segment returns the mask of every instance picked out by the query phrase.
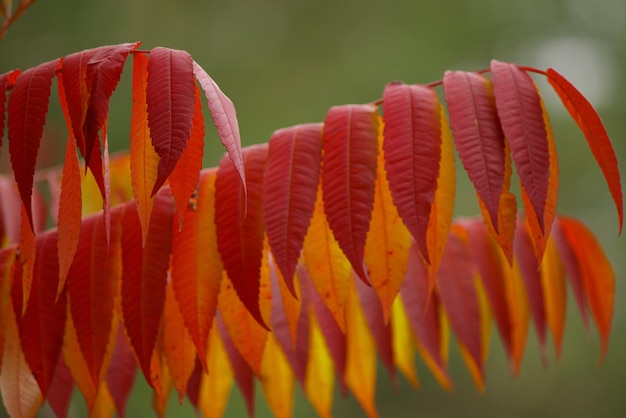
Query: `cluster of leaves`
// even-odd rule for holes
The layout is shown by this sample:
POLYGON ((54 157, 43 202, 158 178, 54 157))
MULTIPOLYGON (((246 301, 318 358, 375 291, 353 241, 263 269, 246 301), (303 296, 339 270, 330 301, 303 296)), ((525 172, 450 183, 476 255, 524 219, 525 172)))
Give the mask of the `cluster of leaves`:
POLYGON ((233 382, 240 387, 252 416, 255 377, 260 381, 271 409, 278 416, 290 416, 296 380, 321 416, 330 416, 335 378, 345 394, 350 389, 369 416, 376 416, 375 389, 377 355, 395 383, 398 369, 415 387, 419 384, 413 361, 417 351, 444 388, 453 385, 446 366, 450 331, 454 333, 464 359, 479 389, 484 387, 484 366, 493 322, 516 374, 520 369, 531 318, 546 360, 548 332, 552 335, 557 359, 561 351, 568 279, 585 325, 591 316, 599 331, 603 356, 608 345, 614 298, 614 276, 608 260, 590 231, 575 219, 556 215, 558 176, 556 151, 546 110, 529 72, 545 74, 584 133, 609 185, 622 226, 623 211, 620 179, 614 151, 598 115, 584 97, 555 70, 543 71, 495 61, 482 73, 447 71, 442 81, 428 85, 387 84, 379 102, 331 107, 324 123, 300 125, 275 131, 268 143, 242 149, 233 104, 187 52, 163 48, 141 51, 137 42, 82 51, 21 72, 16 70, 0 75, 0 138, 7 120, 13 179, 0 178, 0 235, 4 247, 0 252, 0 345, 3 349, 0 386, 4 403, 11 416, 30 416, 46 399, 59 416, 65 416, 74 384, 81 390, 92 416, 122 415, 138 368, 155 391, 154 408, 162 416, 173 388, 207 416, 221 416, 233 382), (130 154, 109 159, 107 147, 108 104, 129 55, 133 55, 132 108, 130 154), (69 133, 63 169, 36 172, 35 165, 54 77, 69 133), (475 187, 483 218, 453 220, 455 185, 454 145, 475 187), (201 170, 205 131, 200 90, 204 92, 218 134, 227 151, 218 168, 201 170), (517 214, 516 196, 509 191, 514 164, 519 175, 524 214, 517 214), (442 83, 454 140, 444 110, 434 88, 442 83))

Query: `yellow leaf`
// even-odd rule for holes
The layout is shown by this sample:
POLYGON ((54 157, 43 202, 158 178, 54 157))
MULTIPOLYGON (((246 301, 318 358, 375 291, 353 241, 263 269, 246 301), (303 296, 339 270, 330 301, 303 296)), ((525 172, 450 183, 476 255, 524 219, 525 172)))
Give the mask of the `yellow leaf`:
POLYGON ((418 388, 420 384, 415 366, 415 346, 414 337, 412 332, 410 323, 408 318, 401 298, 397 297, 392 307, 391 318, 392 336, 393 340, 392 344, 394 361, 400 371, 407 379, 414 388, 418 388))
POLYGON ((209 374, 203 373, 199 392, 199 403, 198 407, 204 418, 220 418, 224 413, 233 383, 233 371, 229 361, 228 356, 216 325, 215 322, 211 329, 208 346, 207 358, 206 362, 209 369, 209 374))
POLYGON ((261 376, 260 380, 264 394, 270 409, 276 418, 290 418, 292 415, 294 392, 294 386, 295 380, 293 371, 282 349, 276 339, 273 333, 269 333, 261 367, 261 376))
POLYGON ((555 353, 557 361, 560 358, 566 317, 566 306, 567 298, 565 278, 565 269, 560 259, 558 251, 553 240, 549 237, 546 247, 540 269, 542 289, 544 297, 544 301, 546 312, 546 320, 553 336, 555 353))
POLYGON ((305 383, 305 390, 307 397, 321 418, 330 418, 332 415, 333 391, 335 378, 333 362, 330 353, 316 317, 311 310, 310 319, 309 355, 305 383))

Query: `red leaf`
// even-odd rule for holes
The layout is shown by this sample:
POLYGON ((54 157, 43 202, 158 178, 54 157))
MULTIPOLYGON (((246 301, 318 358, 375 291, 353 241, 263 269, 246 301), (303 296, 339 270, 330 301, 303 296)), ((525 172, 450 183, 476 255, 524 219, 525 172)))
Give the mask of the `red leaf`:
POLYGON ((426 270, 415 243, 410 250, 406 276, 401 288, 400 295, 413 331, 426 363, 442 387, 448 390, 452 388, 452 382, 448 374, 447 365, 446 347, 444 345, 443 327, 439 312, 440 307, 439 296, 435 291, 431 293, 426 270))
POLYGON ((85 141, 85 159, 91 167, 91 155, 98 137, 98 131, 104 127, 109 111, 109 103, 111 95, 117 86, 128 54, 139 46, 140 42, 95 48, 93 54, 87 54, 88 60, 85 75, 85 81, 88 94, 88 106, 85 111, 82 128, 85 141))
POLYGON ((499 116, 506 139, 510 145, 512 156, 518 172, 522 186, 527 193, 537 217, 540 227, 544 230, 544 217, 550 173, 549 154, 547 134, 540 97, 534 83, 528 74, 516 65, 504 63, 493 60, 491 66, 494 93, 499 116))
POLYGON ((426 234, 439 174, 439 165, 441 158, 441 128, 440 105, 437 95, 433 89, 425 86, 409 85, 393 82, 385 87, 383 98, 384 140, 383 145, 387 177, 394 202, 402 219, 418 244, 421 252, 425 259, 430 263, 427 245, 426 234))
POLYGON ((58 84, 59 98, 69 132, 61 181, 61 190, 58 205, 58 251, 60 276, 57 297, 60 293, 64 285, 67 274, 77 249, 80 234, 82 209, 82 200, 80 170, 76 147, 76 141, 71 128, 71 121, 63 85, 63 73, 58 74, 58 84))
POLYGON ((2 374, 2 364, 3 352, 7 338, 7 334, 6 330, 8 321, 10 316, 9 309, 13 309, 10 306, 10 297, 13 273, 14 273, 16 258, 16 248, 14 247, 3 248, 0 252, 0 374, 2 374))
POLYGON ((59 298, 55 301, 58 280, 57 235, 55 231, 43 234, 36 240, 36 255, 33 274, 32 286, 30 292, 30 300, 22 317, 22 289, 21 276, 17 275, 12 292, 12 298, 16 315, 18 324, 21 343, 25 358, 45 399, 54 374, 62 347, 66 316, 66 292, 62 292, 59 298))
POLYGON ((266 231, 273 256, 291 293, 295 296, 293 280, 296 266, 303 246, 304 238, 309 227, 315 204, 318 188, 321 159, 321 138, 322 124, 306 124, 283 129, 274 132, 270 138, 267 165, 265 172, 263 195, 263 213, 266 231))
POLYGON ((16 69, 0 75, 0 148, 1 148, 4 135, 5 122, 6 104, 6 93, 8 88, 12 87, 18 77, 21 73, 21 71, 16 69))
POLYGON ((498 211, 505 173, 504 137, 498 116, 491 82, 480 74, 458 71, 446 71, 443 80, 445 95, 457 150, 460 158, 479 196, 485 204, 495 230, 498 231, 498 211))
POLYGON ((324 206, 329 225, 340 247, 361 279, 367 283, 367 278, 363 266, 363 254, 374 201, 377 156, 378 126, 379 117, 375 105, 345 105, 332 107, 326 116, 323 134, 323 153, 322 186, 324 206))
POLYGON ((118 330, 117 336, 114 341, 115 347, 113 352, 109 370, 107 372, 106 380, 108 388, 115 405, 116 412, 120 418, 125 418, 126 405, 134 384, 135 377, 137 369, 134 357, 131 348, 125 335, 121 325, 118 330))
POLYGON ((75 326, 78 342, 93 382, 97 387, 100 380, 101 370, 107 352, 107 348, 112 330, 115 305, 121 273, 121 252, 120 243, 122 232, 123 207, 118 207, 112 214, 111 242, 107 242, 103 220, 100 215, 94 215, 83 222, 77 252, 68 274, 71 315, 75 326))
POLYGON ((202 112, 202 107, 199 90, 194 83, 195 100, 192 127, 188 143, 170 176, 170 185, 176 206, 176 210, 178 215, 178 224, 179 230, 182 230, 184 218, 189 201, 197 187, 202 164, 204 145, 204 118, 202 112))
POLYGON ((148 122, 153 146, 160 158, 157 179, 152 191, 152 196, 158 191, 174 169, 178 160, 186 147, 192 129, 194 110, 194 96, 195 84, 191 57, 187 52, 165 48, 157 47, 150 52, 148 63, 148 74, 146 95, 148 115, 148 122))
POLYGON ((3 224, 0 228, 2 229, 3 235, 2 239, 6 239, 6 244, 14 244, 19 242, 20 238, 20 223, 14 221, 21 217, 22 206, 18 190, 13 179, 6 176, 0 176, 0 196, 3 196, 0 200, 0 212, 3 224))
POLYGON ((523 221, 518 221, 514 241, 516 259, 524 283, 533 320, 541 348, 542 360, 545 366, 547 364, 546 335, 546 316, 543 291, 541 284, 541 278, 539 270, 539 265, 527 226, 523 221))
POLYGON ((200 65, 193 61, 193 71, 195 76, 205 93, 213 121, 221 141, 227 151, 229 156, 235 167, 245 191, 246 189, 246 181, 244 169, 239 129, 235 108, 231 100, 221 91, 219 87, 200 65))
POLYGON ((443 256, 437 284, 441 300, 450 320, 450 324, 455 333, 460 344, 464 346, 478 371, 480 381, 476 382, 480 389, 484 383, 484 375, 483 352, 486 348, 482 346, 481 337, 481 319, 477 293, 474 281, 475 266, 471 257, 469 244, 455 233, 451 233, 443 256))
MULTIPOLYGON (((185 226, 179 232, 177 227, 173 234, 171 273, 174 292, 179 304, 186 327, 195 344, 198 353, 206 353, 209 334, 216 311, 218 297, 222 275, 222 266, 218 251, 214 219, 215 209, 215 185, 217 170, 212 168, 210 171, 203 171, 200 179, 197 202, 197 207, 188 209, 185 226)), ((206 368, 206 357, 201 354, 200 359, 206 368)))
POLYGON ((594 235, 580 222, 572 218, 560 217, 560 227, 565 238, 575 257, 580 273, 585 294, 590 306, 601 340, 601 349, 600 362, 605 358, 608 347, 615 302, 615 275, 610 263, 594 235))
POLYGON ((52 79, 59 63, 59 58, 39 65, 24 72, 16 80, 11 93, 8 104, 8 130, 9 148, 12 168, 31 228, 33 228, 31 201, 34 173, 38 151, 48 110, 52 79))
POLYGON ((547 71, 548 80, 575 121, 583 132, 591 150, 605 177, 617 209, 621 233, 623 223, 623 200, 619 169, 617 159, 612 144, 600 117, 586 98, 567 80, 550 67, 547 71))
POLYGON ((71 54, 63 58, 61 70, 62 77, 58 78, 63 85, 63 89, 66 95, 68 111, 71 122, 67 129, 72 132, 82 156, 85 157, 86 153, 85 144, 85 136, 83 132, 83 126, 89 102, 89 93, 85 79, 87 71, 87 64, 91 58, 99 49, 91 49, 71 54))
POLYGON ((53 378, 47 396, 47 400, 55 414, 57 418, 63 418, 67 417, 69 408, 72 398, 72 394, 74 390, 74 384, 72 376, 66 364, 62 355, 59 358, 53 378))
POLYGON ((261 326, 267 328, 259 309, 259 287, 264 235, 262 213, 261 208, 262 198, 263 175, 267 154, 267 144, 245 148, 243 152, 247 182, 247 202, 244 188, 241 184, 236 168, 225 155, 220 162, 215 188, 215 218, 218 248, 225 269, 239 297, 244 305, 261 326))
POLYGON ((173 210, 170 193, 167 189, 157 195, 145 245, 142 249, 141 230, 135 202, 127 204, 123 219, 122 248, 123 273, 122 280, 122 309, 124 322, 131 344, 146 378, 152 386, 153 383, 150 372, 151 359, 159 328, 164 307, 167 273, 171 249, 172 235, 171 225, 173 210))

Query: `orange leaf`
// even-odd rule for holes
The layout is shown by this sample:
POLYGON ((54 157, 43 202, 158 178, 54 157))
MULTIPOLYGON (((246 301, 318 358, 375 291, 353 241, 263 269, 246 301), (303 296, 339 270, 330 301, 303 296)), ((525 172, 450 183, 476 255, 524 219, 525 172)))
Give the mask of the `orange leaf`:
MULTIPOLYGON (((181 313, 190 336, 193 340, 198 353, 205 353, 207 349, 207 341, 213 320, 216 312, 222 274, 222 266, 217 247, 216 234, 214 219, 215 207, 215 183, 217 170, 213 169, 201 172, 198 195, 195 207, 187 207, 186 223, 181 232, 174 226, 171 271, 174 292, 179 304, 181 313)), ((206 370, 205 357, 200 355, 200 359, 206 370)))
POLYGON ((566 318, 566 307, 567 297, 565 281, 565 270, 558 253, 556 245, 552 239, 548 239, 543 259, 540 266, 541 282, 543 292, 547 323, 550 328, 553 338, 556 357, 557 361, 560 359, 561 355, 564 330, 566 318))
MULTIPOLYGON (((379 144, 377 170, 373 211, 364 251, 364 261, 367 268, 368 277, 380 300, 385 324, 389 322, 393 303, 403 281, 408 261, 408 255, 411 244, 411 235, 399 215, 393 200, 385 172, 385 164, 383 152, 383 139, 380 135, 379 144)), ((426 235, 424 230, 424 246, 426 243, 426 235)))
POLYGON ((174 386, 178 393, 178 401, 182 404, 187 388, 187 384, 195 366, 196 356, 196 351, 191 338, 184 325, 184 321, 170 281, 170 283, 167 288, 164 315, 164 339, 163 346, 164 354, 172 380, 174 386))
POLYGON ((305 238, 303 249, 304 263, 314 287, 334 317, 341 330, 345 333, 345 307, 351 276, 351 267, 350 263, 341 250, 328 225, 324 211, 322 195, 320 188, 309 230, 305 238))
POLYGON ((605 177, 617 209, 620 229, 620 233, 623 225, 623 202, 620 176, 617 159, 611 142, 599 116, 591 104, 574 86, 555 70, 549 68, 547 72, 548 80, 579 127, 583 132, 591 150, 605 177))
POLYGON ((315 315, 310 315, 309 359, 308 357, 306 380, 304 385, 304 389, 307 397, 320 417, 325 418, 330 418, 332 414, 333 391, 335 378, 332 358, 315 315))
POLYGON ((151 194, 151 187, 155 184, 157 176, 157 170, 159 158, 151 143, 150 130, 148 122, 146 98, 147 68, 148 58, 143 54, 133 54, 133 63, 132 98, 133 101, 131 121, 130 144, 130 166, 132 185, 142 230, 142 241, 144 246, 147 234, 155 198, 151 194))
POLYGON ((572 218, 560 217, 560 224, 563 234, 574 254, 581 274, 584 291, 589 302, 601 340, 601 349, 600 362, 604 359, 607 351, 614 308, 615 296, 615 275, 608 259, 594 235, 580 222, 572 218))
POLYGON ((202 164, 203 153, 204 149, 204 118, 202 112, 202 106, 199 89, 195 83, 194 85, 195 98, 191 132, 186 146, 184 149, 169 178, 178 216, 180 230, 182 228, 189 200, 196 189, 202 164))
POLYGON ((504 258, 504 254, 499 252, 501 259, 501 264, 503 267, 503 274, 507 295, 507 304, 509 307, 509 315, 511 323, 511 368, 514 376, 519 373, 527 339, 530 316, 529 302, 527 297, 524 282, 520 271, 518 259, 514 259, 512 267, 504 258))

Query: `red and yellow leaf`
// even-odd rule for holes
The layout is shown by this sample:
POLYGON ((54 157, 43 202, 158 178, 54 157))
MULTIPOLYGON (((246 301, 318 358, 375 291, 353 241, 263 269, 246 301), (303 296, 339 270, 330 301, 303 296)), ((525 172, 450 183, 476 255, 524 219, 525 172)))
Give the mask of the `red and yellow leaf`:
POLYGON ((325 213, 334 236, 355 271, 363 281, 368 282, 363 266, 363 254, 374 202, 379 126, 379 118, 376 107, 372 105, 345 105, 332 107, 328 112, 324 123, 323 140, 322 188, 325 213))
POLYGON ((263 197, 263 213, 266 231, 274 259, 291 293, 295 295, 293 280, 295 270, 313 214, 320 176, 322 124, 306 124, 283 129, 274 132, 270 138, 267 165, 264 178, 263 197))
MULTIPOLYGON (((411 245, 411 235, 400 217, 392 199, 393 195, 385 174, 384 158, 388 158, 383 148, 382 136, 379 142, 379 149, 373 211, 364 251, 364 259, 369 279, 378 296, 385 324, 388 324, 393 303, 404 279, 408 258, 409 249, 411 245)), ((426 228, 424 227, 424 247, 426 245, 426 228)), ((437 132, 437 141, 440 141, 440 136, 437 132)), ((426 246, 422 250, 427 251, 426 246)), ((415 149, 420 146, 416 144, 415 149)))
POLYGON ((146 94, 148 58, 142 54, 133 54, 132 107, 130 141, 130 171, 134 196, 137 206, 142 232, 142 242, 145 243, 155 198, 151 194, 151 189, 157 180, 157 170, 159 158, 152 145, 148 120, 146 94))
POLYGON ((484 203, 491 222, 498 232, 499 205, 505 180, 505 153, 504 136, 498 117, 492 84, 487 78, 479 74, 460 71, 446 71, 443 81, 445 95, 457 150, 460 158, 475 188, 480 199, 484 203))
POLYGON ((219 87, 200 65, 193 61, 193 71, 195 76, 205 93, 213 121, 217 129, 218 135, 239 175, 245 192, 246 188, 246 178, 244 169, 239 128, 235 108, 231 100, 223 93, 219 87))
POLYGON ((575 121, 584 134, 589 146, 605 177, 617 209, 620 228, 620 233, 623 225, 623 200, 619 169, 615 152, 601 119, 591 104, 573 85, 554 69, 548 68, 547 73, 548 80, 575 121))
POLYGON ((8 131, 9 149, 11 156, 11 164, 14 175, 31 229, 33 228, 32 205, 31 201, 33 185, 33 180, 37 156, 48 109, 52 81, 60 59, 56 59, 39 65, 24 72, 15 80, 8 103, 8 131))
POLYGON ((294 399, 294 393, 295 385, 294 372, 290 366, 285 354, 282 350, 273 333, 269 333, 261 365, 261 372, 260 379, 263 391, 269 407, 273 414, 277 418, 290 418, 292 414, 294 399))
POLYGON ((560 217, 560 227, 565 238, 575 257, 581 275, 584 292, 589 303, 601 340, 601 349, 600 362, 605 358, 607 352, 615 300, 615 275, 608 259, 594 235, 581 223, 573 218, 560 217))
POLYGON ((140 220, 134 202, 127 203, 123 221, 122 246, 122 263, 123 267, 122 284, 122 309, 125 328, 144 375, 150 384, 154 384, 150 371, 150 365, 164 307, 167 273, 171 249, 172 233, 172 217, 173 207, 169 191, 165 190, 157 195, 145 245, 142 249, 140 220))
MULTIPOLYGON (((433 89, 425 86, 409 85, 393 81, 385 87, 383 98, 384 142, 381 146, 384 150, 384 170, 379 157, 378 166, 378 180, 385 173, 398 212, 417 243, 424 258, 429 262, 429 253, 427 247, 427 230, 437 185, 441 155, 441 106, 437 95, 433 89)), ((390 302, 385 308, 385 314, 387 319, 391 306, 390 302)))
POLYGON ((511 153, 519 175, 522 186, 528 195, 539 224, 543 231, 548 232, 544 217, 546 202, 549 192, 550 165, 549 150, 546 126, 543 114, 541 100, 534 83, 528 74, 515 64, 504 63, 493 60, 491 64, 493 87, 497 109, 503 131, 511 149, 511 153))
POLYGON ((240 299, 246 308, 261 325, 266 328, 259 306, 259 287, 264 235, 262 211, 262 198, 263 176, 267 154, 267 144, 245 148, 243 153, 247 182, 247 200, 245 190, 241 185, 236 169, 229 158, 225 155, 221 160, 215 187, 215 218, 218 247, 224 267, 240 299))
MULTIPOLYGON (((217 169, 202 172, 200 179, 196 208, 188 207, 185 226, 179 232, 177 227, 173 232, 171 275, 175 296, 178 301, 183 319, 198 353, 207 353, 207 341, 213 320, 216 312, 222 276, 222 265, 217 247, 216 232, 214 220, 215 208, 215 183, 217 175, 217 169)), ((200 356, 200 359, 206 370, 205 355, 200 356)))
POLYGON ((190 199, 196 190, 202 166, 202 162, 204 147, 204 117, 202 113, 202 106, 198 87, 194 84, 195 99, 192 126, 188 142, 170 176, 170 184, 176 207, 179 224, 179 229, 182 229, 186 211, 190 199))
POLYGON ((567 297, 565 279, 565 270, 559 256, 557 248, 553 240, 548 239, 544 255, 540 267, 541 280, 546 316, 546 320, 552 334, 557 362, 561 356, 563 339, 566 317, 566 309, 567 297))

